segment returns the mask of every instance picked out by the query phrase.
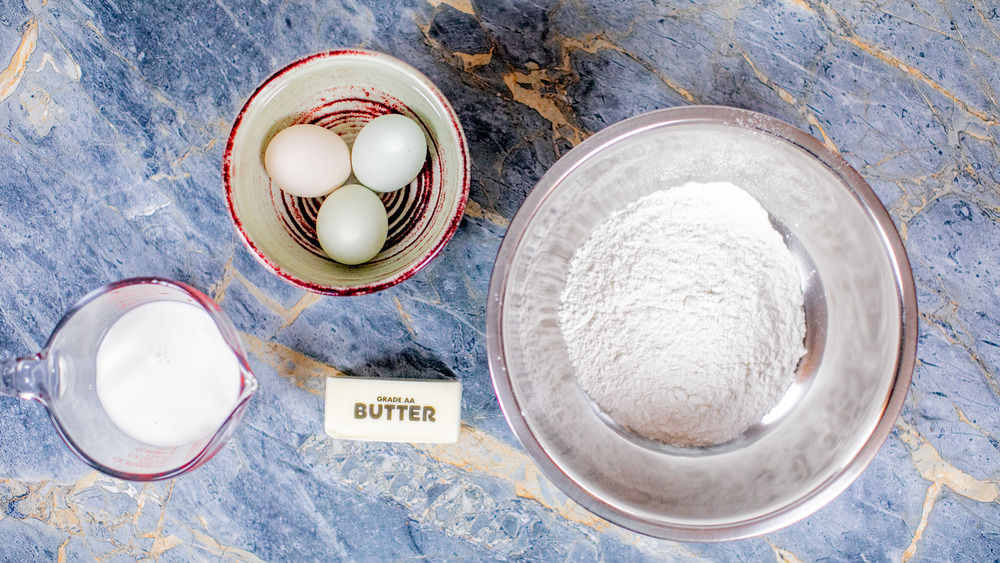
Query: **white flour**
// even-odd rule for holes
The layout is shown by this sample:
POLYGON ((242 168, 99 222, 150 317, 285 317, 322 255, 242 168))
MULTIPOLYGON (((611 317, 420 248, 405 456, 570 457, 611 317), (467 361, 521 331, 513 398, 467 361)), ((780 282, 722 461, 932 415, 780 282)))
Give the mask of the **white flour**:
POLYGON ((766 212, 752 196, 733 184, 723 182, 704 184, 692 183, 646 196, 621 209, 596 228, 573 257, 561 298, 559 322, 579 384, 614 421, 646 437, 679 446, 720 444, 737 437, 774 407, 793 382, 798 361, 804 353, 805 331, 803 297, 797 268, 780 234, 771 226, 766 212))

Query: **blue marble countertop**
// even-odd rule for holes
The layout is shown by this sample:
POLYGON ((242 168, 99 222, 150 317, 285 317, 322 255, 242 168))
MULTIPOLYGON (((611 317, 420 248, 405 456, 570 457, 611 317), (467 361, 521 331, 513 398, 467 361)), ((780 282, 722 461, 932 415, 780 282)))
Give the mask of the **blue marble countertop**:
POLYGON ((262 385, 233 441, 207 465, 174 481, 149 484, 122 482, 92 471, 64 447, 40 404, 0 397, 0 560, 125 561, 149 557, 166 561, 529 559, 535 560, 992 561, 1000 559, 1000 133, 1000 12, 990 0, 770 0, 757 2, 500 0, 143 2, 135 0, 0 0, 0 353, 9 356, 38 352, 65 309, 90 290, 109 281, 140 275, 166 276, 199 287, 220 302, 243 334, 262 385), (731 105, 764 112, 807 130, 841 153, 871 184, 899 228, 914 267, 921 313, 918 363, 902 416, 872 464, 846 492, 811 517, 763 537, 719 544, 679 544, 640 536, 595 517, 571 502, 540 474, 510 433, 494 396, 486 363, 484 313, 491 264, 510 219, 540 176, 577 142, 619 120, 654 109, 687 104, 731 105), (375 295, 339 299, 309 294, 272 276, 246 251, 227 217, 219 167, 232 120, 255 86, 277 68, 308 53, 344 46, 380 50, 409 62, 434 80, 454 104, 468 135, 473 162, 471 198, 461 228, 441 255, 412 279, 375 295), (340 372, 384 378, 423 370, 452 372, 464 385, 462 438, 454 445, 430 446, 335 441, 324 436, 322 414, 323 377, 340 372))

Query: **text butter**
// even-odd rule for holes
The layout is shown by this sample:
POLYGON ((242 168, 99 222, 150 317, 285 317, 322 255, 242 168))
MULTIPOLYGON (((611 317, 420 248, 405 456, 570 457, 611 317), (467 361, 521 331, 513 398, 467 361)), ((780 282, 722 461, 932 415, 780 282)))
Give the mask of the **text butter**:
POLYGON ((332 438, 389 442, 450 443, 457 441, 460 429, 461 401, 461 382, 451 380, 420 380, 374 379, 350 377, 329 377, 326 382, 325 431, 332 438))

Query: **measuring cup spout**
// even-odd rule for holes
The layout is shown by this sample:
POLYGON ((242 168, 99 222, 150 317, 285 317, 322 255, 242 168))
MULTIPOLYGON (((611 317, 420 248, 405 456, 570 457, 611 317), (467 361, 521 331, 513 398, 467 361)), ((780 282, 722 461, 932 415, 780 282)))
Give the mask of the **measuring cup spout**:
POLYGON ((57 374, 51 356, 43 352, 32 356, 4 359, 0 360, 0 395, 14 396, 30 400, 35 400, 47 405, 52 387, 52 383, 56 380, 57 374))
POLYGON ((242 370, 242 384, 240 396, 237 402, 240 405, 246 402, 258 390, 259 384, 254 375, 247 368, 242 370))

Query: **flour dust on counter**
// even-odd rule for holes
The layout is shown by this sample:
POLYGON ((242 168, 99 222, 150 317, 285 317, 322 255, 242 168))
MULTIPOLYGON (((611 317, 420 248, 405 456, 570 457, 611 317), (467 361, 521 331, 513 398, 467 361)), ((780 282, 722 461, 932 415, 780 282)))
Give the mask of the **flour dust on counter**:
POLYGON ((691 183, 649 194, 625 206, 597 227, 573 256, 561 298, 559 322, 580 386, 613 421, 643 436, 674 446, 710 446, 730 441, 761 420, 778 402, 794 381, 797 364, 804 352, 805 326, 803 296, 798 269, 780 234, 770 224, 767 213, 751 195, 732 183, 691 183))

